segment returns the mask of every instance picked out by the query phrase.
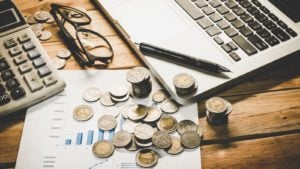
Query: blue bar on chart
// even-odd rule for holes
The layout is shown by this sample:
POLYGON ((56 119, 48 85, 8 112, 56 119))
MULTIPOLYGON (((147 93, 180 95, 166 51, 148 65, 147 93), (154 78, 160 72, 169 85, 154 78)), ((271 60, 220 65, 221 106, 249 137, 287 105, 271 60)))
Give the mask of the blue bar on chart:
POLYGON ((113 129, 109 131, 109 140, 112 141, 115 133, 115 129, 113 129))
POLYGON ((77 133, 76 144, 77 145, 81 145, 82 143, 83 133, 77 133))
POLYGON ((99 128, 98 139, 99 140, 103 140, 104 136, 104 131, 100 129, 99 128))
POLYGON ((87 145, 89 145, 93 144, 93 139, 94 131, 93 130, 89 130, 88 133, 87 141, 87 145))
POLYGON ((65 145, 71 145, 72 140, 70 139, 66 139, 65 141, 65 145))

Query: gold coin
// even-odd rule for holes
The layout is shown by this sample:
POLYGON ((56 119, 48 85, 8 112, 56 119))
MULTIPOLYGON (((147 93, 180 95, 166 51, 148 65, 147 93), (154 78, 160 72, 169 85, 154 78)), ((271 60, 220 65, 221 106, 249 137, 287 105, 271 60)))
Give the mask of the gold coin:
POLYGON ((112 143, 108 141, 104 140, 100 141, 95 142, 92 149, 95 156, 96 156, 100 158, 106 158, 112 155, 114 151, 114 147, 112 143))
POLYGON ((182 73, 178 74, 174 77, 173 82, 176 88, 183 89, 188 89, 192 87, 193 87, 193 86, 195 83, 195 79, 190 75, 186 73, 182 73))
POLYGON ((172 133, 173 132, 177 129, 177 125, 178 123, 176 119, 172 116, 168 115, 163 115, 157 123, 157 126, 159 130, 164 131, 168 133, 172 133))
POLYGON ((136 156, 136 162, 139 166, 148 168, 151 167, 155 166, 156 165, 158 161, 158 157, 157 153, 153 150, 149 149, 143 149, 139 151, 136 156))
POLYGON ((81 106, 77 106, 73 111, 73 118, 76 120, 80 121, 84 121, 88 120, 92 117, 94 113, 93 114, 93 110, 90 106, 86 105, 79 105, 81 106))

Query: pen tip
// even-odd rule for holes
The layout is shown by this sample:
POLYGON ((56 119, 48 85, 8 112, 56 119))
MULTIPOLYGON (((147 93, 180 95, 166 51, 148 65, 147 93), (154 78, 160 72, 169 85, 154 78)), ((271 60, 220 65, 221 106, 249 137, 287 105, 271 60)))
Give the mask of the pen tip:
POLYGON ((231 72, 231 70, 223 66, 221 66, 219 67, 221 71, 226 72, 231 72))

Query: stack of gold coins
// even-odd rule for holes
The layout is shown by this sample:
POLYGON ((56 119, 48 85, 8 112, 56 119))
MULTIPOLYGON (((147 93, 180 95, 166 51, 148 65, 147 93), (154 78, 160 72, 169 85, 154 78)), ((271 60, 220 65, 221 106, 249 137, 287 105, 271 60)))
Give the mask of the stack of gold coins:
POLYGON ((218 97, 213 97, 206 101, 206 114, 208 122, 214 125, 223 125, 227 123, 228 121, 228 115, 231 113, 232 109, 232 105, 226 100, 222 98, 218 97))

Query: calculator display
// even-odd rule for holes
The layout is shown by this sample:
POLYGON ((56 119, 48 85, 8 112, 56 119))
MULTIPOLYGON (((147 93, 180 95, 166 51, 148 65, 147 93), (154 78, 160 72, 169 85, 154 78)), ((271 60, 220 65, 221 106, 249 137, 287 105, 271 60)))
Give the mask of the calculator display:
POLYGON ((0 21, 1 19, 0 25, 0 29, 14 24, 20 21, 20 20, 17 16, 15 11, 13 10, 15 9, 8 9, 10 10, 2 11, 0 13, 0 21))

